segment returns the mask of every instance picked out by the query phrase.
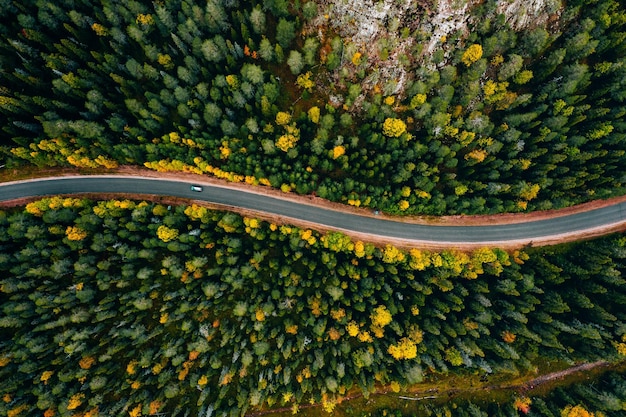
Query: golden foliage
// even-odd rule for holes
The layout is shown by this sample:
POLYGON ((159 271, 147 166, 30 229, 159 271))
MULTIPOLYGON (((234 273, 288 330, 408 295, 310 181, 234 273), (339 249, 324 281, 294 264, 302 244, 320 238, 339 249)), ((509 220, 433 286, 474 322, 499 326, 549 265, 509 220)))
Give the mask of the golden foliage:
POLYGON ((464 158, 467 160, 471 159, 478 163, 479 163, 485 160, 486 156, 488 155, 487 151, 480 149, 476 149, 466 154, 464 158))
POLYGON ((362 330, 364 331, 360 331, 357 337, 358 337, 359 341, 363 342, 364 343, 370 343, 374 340, 373 339, 371 335, 368 331, 362 330))
POLYGON ((490 63, 494 66, 498 66, 504 62, 504 58, 500 54, 496 54, 491 60, 490 63))
POLYGON ((488 80, 483 86, 483 92, 485 96, 490 96, 496 93, 497 85, 497 83, 492 80, 488 80))
POLYGON ((402 338, 397 345, 390 345, 388 349, 388 353, 396 360, 407 359, 414 359, 417 355, 417 348, 415 342, 414 342, 408 338, 402 338))
POLYGON ((85 396, 85 395, 81 393, 78 393, 73 395, 70 399, 68 403, 67 409, 69 410, 73 410, 79 407, 82 403, 82 401, 85 396))
POLYGON ((154 19, 151 14, 138 14, 136 19, 136 23, 142 24, 145 25, 150 25, 154 24, 154 19))
POLYGON ((362 258, 364 255, 365 257, 365 246, 363 242, 362 241, 358 241, 354 243, 354 252, 356 257, 362 258))
POLYGON ((310 78, 313 74, 309 71, 308 70, 305 74, 301 74, 298 76, 296 81, 297 85, 306 90, 310 92, 311 92, 315 84, 314 83, 310 78))
POLYGON ((291 116, 289 113, 280 111, 282 112, 277 112, 275 119, 277 124, 283 126, 288 124, 291 120, 291 116))
POLYGON ((471 44, 468 48, 463 54, 461 60, 465 65, 469 67, 473 63, 477 61, 482 57, 483 53, 483 49, 481 45, 477 44, 471 44))
POLYGON ((132 375, 136 373, 136 369, 137 361, 133 360, 127 364, 126 371, 129 375, 132 375))
POLYGON ((160 225, 157 230, 157 234, 158 238, 164 242, 168 242, 173 240, 177 238, 179 233, 177 229, 170 228, 164 225, 160 225))
POLYGON ((307 113, 310 121, 316 124, 320 123, 319 122, 320 116, 320 111, 319 107, 315 106, 309 109, 307 113))
POLYGON ((236 75, 230 74, 225 77, 225 79, 228 85, 233 89, 235 89, 239 87, 239 81, 236 75))
POLYGON ((168 54, 163 54, 159 53, 157 57, 157 62, 162 65, 166 67, 168 67, 172 65, 172 59, 170 55, 168 54))
POLYGON ((525 183, 522 188, 520 192, 520 197, 525 200, 529 201, 535 198, 539 192, 540 188, 539 184, 533 184, 525 183))
POLYGON ((389 106, 393 105, 395 102, 395 97, 393 96, 388 96, 384 99, 384 103, 389 106))
POLYGON ((95 163, 108 169, 114 169, 118 167, 118 165, 117 161, 110 159, 107 158, 101 155, 99 155, 95 160, 94 159, 95 163))
POLYGON ((222 379, 219 383, 220 386, 229 385, 227 384, 231 383, 234 376, 234 374, 232 371, 225 374, 222 379))
POLYGON ((222 146, 219 148, 220 152, 220 158, 223 159, 228 159, 228 158, 231 154, 231 150, 228 145, 228 141, 224 140, 222 143, 222 146))
POLYGON ((336 159, 341 156, 345 154, 345 147, 341 145, 340 145, 333 147, 332 155, 333 159, 336 159))
POLYGON ((325 412, 329 413, 333 413, 334 410, 337 404, 337 401, 333 398, 329 399, 325 397, 327 396, 325 394, 322 400, 322 407, 325 412))
POLYGON ((586 410, 583 406, 579 405, 574 406, 568 405, 561 412, 561 417, 594 417, 594 413, 586 410))
POLYGON ((523 414, 527 414, 530 410, 530 405, 532 404, 532 400, 528 397, 523 397, 519 398, 516 398, 513 405, 515 409, 523 413, 523 414))
POLYGON ((626 343, 619 343, 615 342, 614 345, 619 355, 626 356, 626 343))
POLYGON ((613 342, 613 344, 617 351, 619 355, 626 356, 626 334, 623 334, 621 338, 621 342, 613 342))
POLYGON ((398 205, 399 209, 402 211, 404 211, 409 208, 410 205, 408 201, 406 200, 401 200, 398 205))
POLYGON ((150 402, 149 407, 149 413, 150 415, 157 414, 163 403, 157 400, 153 400, 155 401, 150 402))
POLYGON ((352 321, 348 323, 346 327, 346 330, 350 336, 354 337, 358 335, 360 331, 360 327, 359 326, 355 321, 352 321))
POLYGON ((391 263, 402 262, 405 258, 404 253, 394 246, 390 244, 387 244, 384 250, 382 259, 384 263, 391 263))
POLYGON ((375 308, 370 316, 371 321, 373 326, 376 326, 382 328, 389 324, 392 320, 392 316, 388 309, 384 305, 380 305, 375 308))
POLYGON ((386 118, 383 124, 383 134, 389 137, 398 137, 402 135, 402 134, 406 132, 406 124, 402 120, 395 118, 386 118))
POLYGON ((343 308, 338 308, 340 309, 331 309, 331 310, 330 314, 333 319, 339 321, 345 317, 346 316, 345 311, 343 308))
POLYGON ((280 136, 276 142, 276 146, 281 150, 285 152, 286 152, 294 147, 298 139, 297 137, 291 134, 286 134, 281 136, 280 136))
POLYGON ((336 329, 333 327, 334 328, 330 328, 328 332, 329 338, 334 341, 339 340, 341 336, 340 332, 336 329))
POLYGON ((142 407, 141 404, 137 404, 133 409, 129 411, 129 416, 132 417, 137 417, 141 415, 141 411, 142 407))
POLYGON ((3 355, 1 356, 0 357, 0 367, 3 367, 7 365, 11 362, 11 358, 8 356, 3 355))
POLYGON ((92 30, 99 36, 105 36, 108 34, 108 30, 102 25, 98 23, 93 23, 91 26, 92 30))
POLYGON ((94 357, 92 356, 85 356, 79 361, 79 365, 81 369, 90 369, 91 367, 95 362, 96 361, 94 357))
POLYGON ((399 393, 401 388, 399 383, 396 381, 392 381, 390 384, 390 388, 392 392, 397 393, 399 393))
POLYGON ((425 94, 416 94, 411 100, 409 107, 409 108, 414 109, 421 105, 425 103, 427 99, 427 95, 425 94))
POLYGON ((265 320, 265 314, 263 310, 261 309, 257 309, 255 312, 255 317, 257 321, 261 322, 265 320))
POLYGON ((286 333, 291 334, 297 334, 298 330, 298 326, 294 324, 293 324, 286 326, 286 333))
POLYGON ((357 52, 354 53, 351 59, 352 64, 356 66, 360 65, 360 64, 362 61, 362 53, 361 53, 357 51, 357 52))
POLYGON ((311 298, 309 301, 309 306, 313 315, 317 317, 321 315, 322 314, 321 309, 321 300, 318 298, 311 298))
POLYGON ((28 407, 25 403, 7 411, 7 417, 15 417, 17 416, 27 409, 28 409, 28 407))
POLYGON ((422 251, 418 249, 411 249, 409 252, 410 257, 409 262, 409 266, 413 269, 422 271, 431 265, 431 259, 428 252, 422 251))
POLYGON ((43 384, 47 384, 48 380, 51 378, 54 373, 54 371, 44 371, 41 376, 39 380, 45 383, 43 384))
POLYGON ((44 413, 44 417, 54 417, 54 416, 56 413, 54 409, 50 408, 47 408, 44 413))
POLYGON ((56 197, 44 198, 27 204, 26 209, 28 213, 33 215, 40 216, 47 210, 56 210, 62 208, 81 208, 85 205, 85 201, 77 198, 66 198, 55 196, 56 197))
POLYGON ((65 233, 68 239, 74 241, 79 241, 83 239, 87 236, 87 232, 83 230, 77 226, 68 226, 66 229, 65 233))
POLYGON ((509 344, 514 342, 516 339, 516 335, 513 333, 507 330, 506 330, 502 332, 502 338, 504 342, 509 344))
POLYGON ((312 230, 308 229, 306 230, 302 230, 300 231, 300 235, 301 239, 305 241, 311 245, 314 245, 317 241, 317 239, 313 234, 312 230))
POLYGON ((417 324, 412 324, 408 327, 407 332, 407 334, 408 338, 416 344, 420 344, 423 340, 423 333, 422 331, 417 324))

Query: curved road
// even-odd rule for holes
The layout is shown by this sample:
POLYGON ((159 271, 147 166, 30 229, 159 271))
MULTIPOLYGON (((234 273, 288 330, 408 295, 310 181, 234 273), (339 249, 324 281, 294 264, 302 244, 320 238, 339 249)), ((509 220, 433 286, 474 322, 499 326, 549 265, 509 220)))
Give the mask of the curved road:
POLYGON ((203 192, 191 191, 192 182, 143 177, 103 176, 93 175, 36 179, 0 184, 0 202, 23 198, 64 194, 97 193, 122 193, 170 196, 203 201, 277 215, 351 233, 369 235, 379 239, 387 239, 415 245, 420 243, 447 246, 466 244, 473 245, 518 245, 596 230, 614 228, 626 225, 626 201, 606 207, 548 219, 509 224, 464 226, 415 224, 343 212, 242 190, 219 186, 202 184, 203 192))

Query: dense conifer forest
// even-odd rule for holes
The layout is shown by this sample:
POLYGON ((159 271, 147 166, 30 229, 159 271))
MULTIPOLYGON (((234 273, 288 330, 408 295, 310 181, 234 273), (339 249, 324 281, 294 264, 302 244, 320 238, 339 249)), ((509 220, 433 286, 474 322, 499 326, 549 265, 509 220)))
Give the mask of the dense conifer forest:
POLYGON ((398 391, 431 376, 461 371, 486 375, 532 370, 538 358, 570 362, 617 358, 626 353, 626 287, 623 275, 626 269, 626 240, 618 236, 557 248, 508 253, 484 248, 473 253, 402 251, 391 246, 376 248, 335 232, 324 234, 192 206, 169 207, 158 204, 125 200, 92 201, 57 197, 40 200, 0 217, 0 292, 2 339, 1 343, 0 394, 7 400, 0 407, 71 415, 96 409, 102 415, 166 413, 170 415, 204 415, 207 409, 238 414, 256 406, 321 402, 328 410, 353 388, 368 394, 381 384, 398 391))
POLYGON ((260 2, 230 0, 146 2, 62 0, 2 1, 0 9, 0 106, 3 154, 8 166, 27 162, 41 166, 113 167, 119 164, 137 164, 160 170, 184 170, 274 187, 395 213, 483 213, 560 207, 624 192, 624 44, 625 12, 617 0, 551 1, 545 8, 546 20, 520 28, 512 28, 494 1, 479 2, 468 9, 468 27, 432 42, 424 25, 432 17, 427 2, 412 2, 410 15, 388 16, 387 37, 370 44, 353 42, 336 34, 330 22, 340 18, 330 2, 272 0, 260 2), (397 60, 398 76, 387 76, 381 68, 387 60, 397 60), (405 53, 394 56, 403 44, 405 53))
MULTIPOLYGON (((363 2, 366 13, 348 1, 136 0, 0 0, 0 167, 3 173, 35 168, 68 167, 102 171, 128 164, 163 171, 182 171, 326 199, 397 215, 519 212, 563 207, 626 193, 625 55, 626 9, 617 0, 545 0, 532 20, 519 7, 512 16, 502 1, 409 1, 404 12, 391 0, 363 2), (465 23, 446 33, 438 32, 441 3, 465 23), (364 42, 359 31, 371 28, 361 18, 373 19, 385 34, 364 42)), ((599 360, 623 362, 626 351, 626 238, 620 233, 595 240, 544 248, 426 251, 353 240, 338 232, 324 233, 190 204, 177 206, 130 199, 91 200, 72 197, 49 197, 0 212, 0 416, 234 416, 280 406, 296 411, 310 402, 331 413, 350 394, 369 396, 381 389, 396 395, 451 375, 490 378, 538 372, 547 361, 562 367, 599 360)), ((619 416, 626 403, 625 375, 613 372, 591 382, 562 387, 541 396, 521 394, 489 403, 415 404, 410 413, 427 416, 619 416)), ((403 414, 407 410, 380 409, 380 415, 403 414)))

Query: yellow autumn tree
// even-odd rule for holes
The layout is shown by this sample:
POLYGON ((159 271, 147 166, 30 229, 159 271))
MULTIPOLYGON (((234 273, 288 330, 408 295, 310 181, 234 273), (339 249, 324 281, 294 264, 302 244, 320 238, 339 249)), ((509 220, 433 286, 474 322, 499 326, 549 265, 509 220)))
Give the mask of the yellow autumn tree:
POLYGON ((595 417, 595 414, 592 412, 590 412, 580 405, 573 406, 568 404, 561 412, 561 417, 595 417))
POLYGON ((39 380, 45 383, 43 384, 47 384, 48 380, 51 378, 54 373, 54 371, 44 371, 41 376, 39 380))
POLYGON ((150 25, 154 24, 154 19, 151 14, 138 14, 136 20, 137 23, 145 25, 150 25))
POLYGON ((280 111, 276 115, 276 123, 279 125, 283 126, 288 124, 291 120, 291 116, 289 113, 280 111))
POLYGON ((137 417, 141 415, 142 404, 137 404, 132 410, 128 411, 129 415, 129 417, 137 417))
POLYGON ((536 198, 537 195, 540 189, 540 185, 536 184, 524 183, 521 189, 520 193, 520 197, 525 200, 528 201, 532 200, 532 199, 536 198))
POLYGON ((21 404, 23 405, 20 405, 7 411, 7 417, 16 417, 22 413, 24 411, 29 408, 26 404, 21 404))
POLYGON ((485 160, 486 156, 488 155, 487 151, 480 149, 476 149, 466 154, 464 158, 467 160, 472 160, 478 163, 479 163, 485 160))
POLYGON ((414 109, 423 104, 426 102, 427 98, 426 94, 416 94, 411 100, 409 107, 409 108, 414 109))
POLYGON ((149 407, 149 414, 152 415, 157 414, 159 411, 163 403, 157 400, 153 400, 155 401, 150 402, 149 407))
POLYGON ((392 319, 392 315, 387 308, 383 305, 379 305, 379 306, 375 308, 370 316, 372 322, 372 326, 374 326, 382 328, 391 323, 392 319))
POLYGON ((95 358, 92 356, 85 356, 79 361, 79 365, 81 369, 89 369, 95 362, 95 358))
POLYGON ((358 241, 354 243, 354 251, 356 257, 361 258, 365 256, 365 246, 363 242, 362 241, 358 241))
POLYGON ((160 225, 157 230, 157 234, 158 238, 162 240, 164 242, 168 242, 173 240, 177 238, 179 233, 177 229, 170 228, 164 225, 160 225))
POLYGON ((92 30, 99 36, 105 36, 108 34, 108 30, 102 25, 98 23, 93 23, 91 26, 92 30))
POLYGON ((483 53, 483 49, 481 45, 477 44, 472 44, 463 54, 461 60, 465 65, 469 67, 473 63, 477 61, 482 57, 483 53))
POLYGON ((315 106, 309 109, 307 113, 310 121, 316 124, 320 123, 319 122, 320 116, 320 111, 319 107, 315 106))
POLYGON ((510 344, 516 341, 516 335, 513 333, 507 330, 504 330, 501 335, 504 342, 510 344))
POLYGON ((333 159, 336 159, 345 154, 345 147, 341 145, 340 145, 333 147, 332 155, 333 159))
POLYGON ((347 324, 346 329, 347 333, 351 336, 354 337, 358 335, 360 331, 360 327, 359 326, 355 321, 352 321, 347 324))
POLYGON ((405 122, 399 119, 395 118, 386 118, 383 124, 383 135, 390 137, 398 137, 402 135, 402 134, 406 132, 406 126, 405 122))
POLYGON ((67 409, 69 410, 73 410, 79 407, 82 403, 82 401, 85 395, 81 393, 78 393, 73 395, 70 399, 68 403, 67 409))
POLYGON ((382 258, 383 262, 388 263, 402 262, 405 258, 404 254, 397 248, 390 244, 387 244, 384 249, 382 258))
POLYGON ((304 74, 301 74, 298 76, 296 81, 297 85, 306 90, 310 93, 315 84, 314 83, 311 79, 312 73, 309 71, 304 74))
POLYGON ((68 239, 74 241, 79 241, 83 239, 87 236, 87 232, 77 226, 68 226, 66 229, 65 233, 68 239))
POLYGON ((390 345, 388 349, 388 353, 396 360, 409 359, 414 359, 417 355, 417 347, 415 343, 408 338, 402 338, 398 343, 394 345, 390 345))
POLYGON ((294 147, 298 139, 297 137, 292 134, 286 134, 281 136, 280 136, 276 142, 276 146, 281 150, 285 152, 286 152, 294 147))
POLYGON ((431 258, 428 252, 422 251, 418 249, 411 249, 409 252, 410 257, 409 262, 409 266, 413 269, 422 271, 431 265, 431 258))

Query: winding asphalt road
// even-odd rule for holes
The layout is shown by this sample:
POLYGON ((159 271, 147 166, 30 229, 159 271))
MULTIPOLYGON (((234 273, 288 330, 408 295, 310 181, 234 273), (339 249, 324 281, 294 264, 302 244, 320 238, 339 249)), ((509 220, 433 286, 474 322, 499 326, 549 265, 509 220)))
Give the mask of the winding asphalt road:
POLYGON ((191 191, 191 182, 142 177, 102 176, 72 176, 29 180, 0 184, 0 202, 23 198, 64 194, 97 193, 119 193, 146 194, 186 198, 273 214, 288 218, 314 223, 334 229, 371 235, 384 239, 388 238, 416 242, 440 244, 509 244, 513 242, 529 242, 602 228, 626 225, 626 202, 588 211, 541 220, 520 223, 470 226, 432 225, 401 222, 370 216, 362 216, 260 194, 224 187, 203 184, 203 192, 191 191))

